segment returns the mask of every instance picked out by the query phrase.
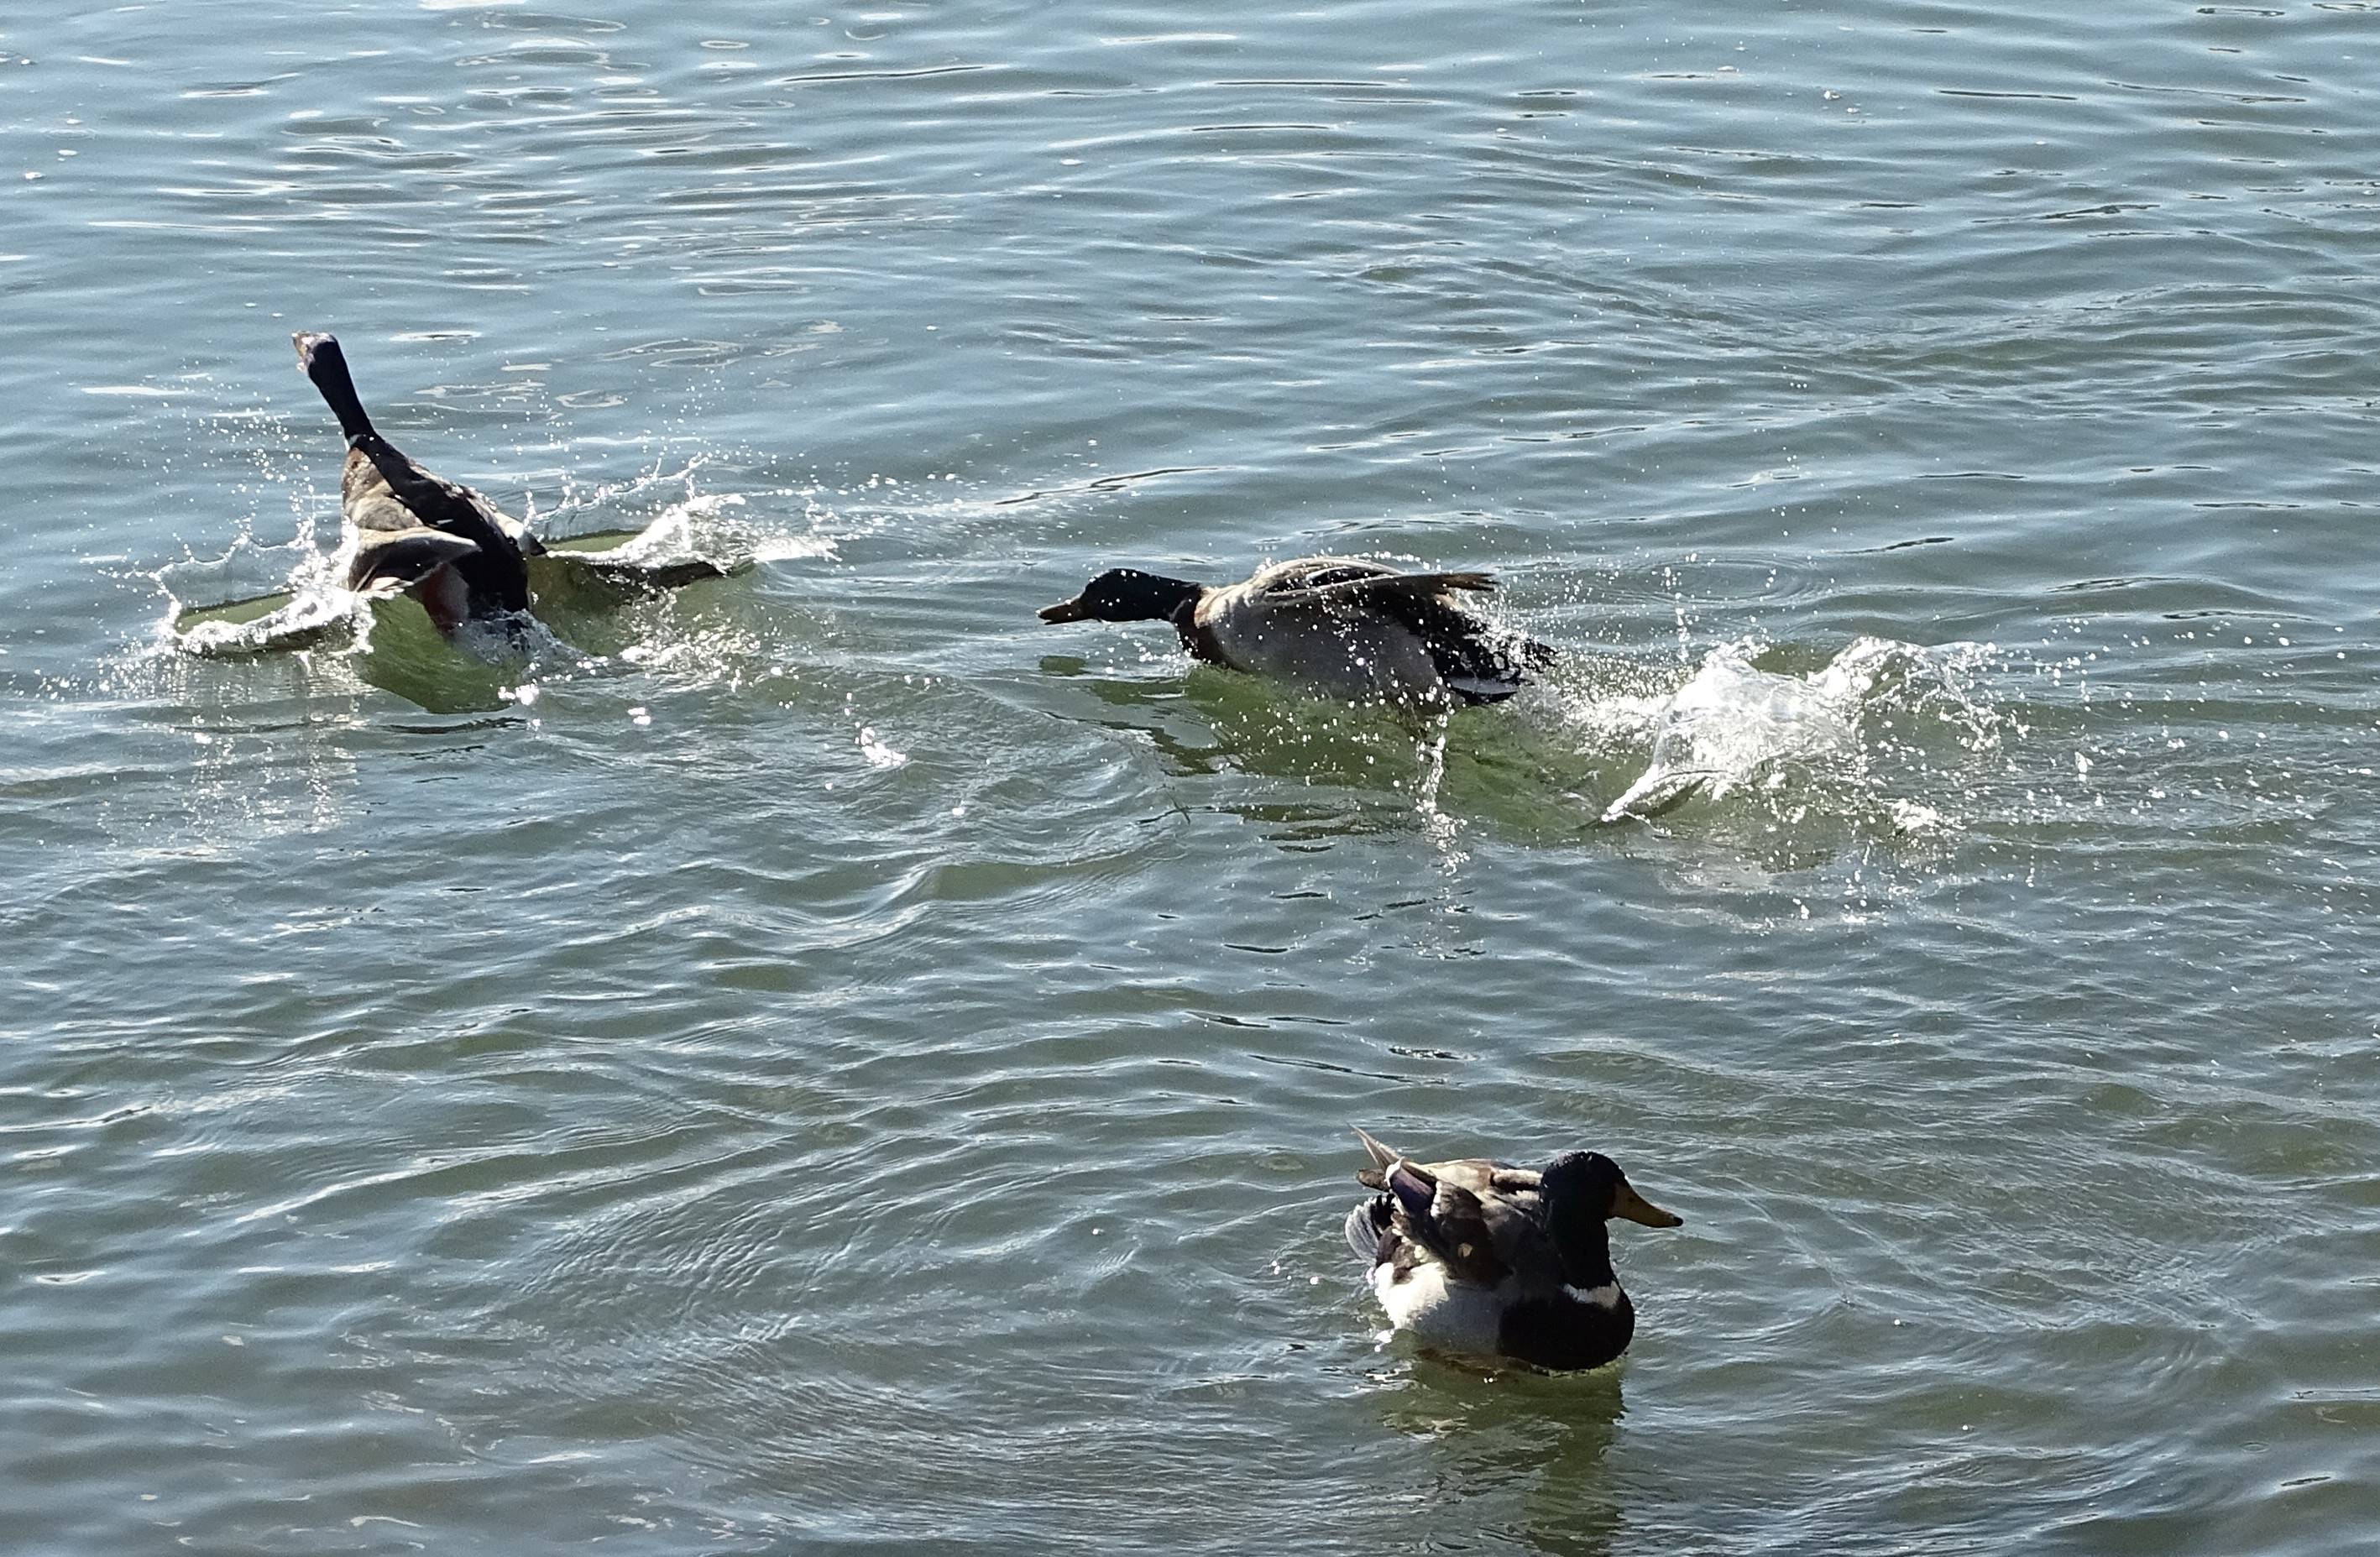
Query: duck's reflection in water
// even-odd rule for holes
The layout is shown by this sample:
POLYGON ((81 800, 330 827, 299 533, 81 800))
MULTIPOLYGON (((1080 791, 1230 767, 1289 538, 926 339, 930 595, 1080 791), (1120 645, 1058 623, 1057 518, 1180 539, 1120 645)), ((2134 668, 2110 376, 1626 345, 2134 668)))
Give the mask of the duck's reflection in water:
POLYGON ((1489 1370, 1466 1362, 1417 1353, 1410 1368, 1376 1396, 1383 1424, 1412 1444, 1390 1490, 1382 1488, 1407 1539, 1430 1551, 1536 1551, 1570 1557, 1605 1557, 1623 1523, 1624 1491, 1604 1464, 1625 1411, 1620 1366, 1560 1377, 1517 1367, 1489 1370))

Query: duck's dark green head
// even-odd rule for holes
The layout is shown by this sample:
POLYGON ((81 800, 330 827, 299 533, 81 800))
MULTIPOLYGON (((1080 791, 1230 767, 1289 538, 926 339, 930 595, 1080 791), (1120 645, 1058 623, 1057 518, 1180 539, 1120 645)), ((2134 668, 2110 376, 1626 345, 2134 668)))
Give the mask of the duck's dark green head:
POLYGON ((1599 1224, 1615 1216, 1651 1227, 1677 1227, 1684 1219, 1653 1204, 1635 1191, 1616 1162, 1599 1153, 1572 1152, 1556 1159, 1543 1173, 1542 1181, 1550 1218, 1557 1225, 1572 1222, 1599 1224))
POLYGON ((1042 609, 1038 612, 1043 622, 1060 623, 1088 620, 1117 622, 1172 619, 1184 604, 1196 600, 1204 591, 1203 585, 1130 569, 1111 569, 1095 577, 1077 597, 1042 609))

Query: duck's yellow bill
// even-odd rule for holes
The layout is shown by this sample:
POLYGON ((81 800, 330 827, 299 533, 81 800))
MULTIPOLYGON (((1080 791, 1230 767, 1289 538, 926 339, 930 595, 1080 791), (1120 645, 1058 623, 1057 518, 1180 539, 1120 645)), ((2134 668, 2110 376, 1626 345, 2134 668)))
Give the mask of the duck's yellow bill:
POLYGON ((1613 1200, 1609 1214, 1646 1226, 1666 1228, 1682 1225, 1682 1218, 1648 1201, 1624 1181, 1619 1186, 1613 1200))

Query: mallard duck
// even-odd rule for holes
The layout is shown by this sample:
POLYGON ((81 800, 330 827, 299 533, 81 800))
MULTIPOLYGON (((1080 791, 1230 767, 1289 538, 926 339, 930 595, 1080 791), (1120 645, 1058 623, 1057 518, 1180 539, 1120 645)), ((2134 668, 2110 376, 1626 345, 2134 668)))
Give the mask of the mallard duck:
POLYGON ((334 562, 345 588, 375 597, 410 591, 443 632, 452 632, 468 619, 525 612, 530 602, 526 558, 543 549, 526 527, 473 489, 435 477, 407 457, 374 428, 359 400, 338 341, 327 332, 299 332, 293 337, 301 368, 336 416, 349 446, 341 482, 343 514, 350 530, 334 562))
POLYGON ((1395 1329, 1410 1331, 1423 1343, 1446 1351, 1508 1358, 1550 1370, 1582 1370, 1608 1363, 1625 1351, 1634 1330, 1634 1311, 1610 1264, 1606 1222, 1615 1216, 1652 1227, 1678 1227, 1683 1219, 1644 1200, 1613 1160, 1596 1153, 1570 1151, 1538 1171, 1480 1158, 1417 1165, 1358 1128, 1372 1164, 1356 1177, 1378 1191, 1350 1211, 1344 1228, 1349 1244, 1369 1263, 1367 1280, 1395 1329))
POLYGON ((1528 638, 1503 635, 1461 605, 1458 595, 1492 591, 1493 579, 1477 571, 1406 573, 1360 558, 1312 557, 1269 565, 1240 584, 1210 586, 1128 569, 1112 569, 1094 578, 1078 596, 1039 610, 1043 622, 1166 620, 1173 624, 1184 647, 1196 658, 1245 672, 1272 676, 1330 697, 1427 709, 1497 702, 1515 694, 1527 670, 1552 663, 1555 651, 1528 638))

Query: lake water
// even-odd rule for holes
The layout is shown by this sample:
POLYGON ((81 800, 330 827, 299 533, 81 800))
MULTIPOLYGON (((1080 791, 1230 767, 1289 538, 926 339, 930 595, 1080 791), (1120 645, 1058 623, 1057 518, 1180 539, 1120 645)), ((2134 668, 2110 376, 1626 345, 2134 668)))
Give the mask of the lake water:
POLYGON ((0 1518, 21 1552, 1330 1551, 2337 1553, 2380 1538, 2380 906, 2374 899, 2380 362, 2380 12, 2362 3, 1795 6, 1080 4, 203 6, 17 7, 0 25, 0 444, 13 542, 0 560, 0 1518), (248 659, 177 653, 171 611, 271 588, 334 542, 338 435, 289 350, 297 329, 335 329, 395 441, 560 535, 669 521, 752 571, 480 658, 384 606, 362 646, 248 659), (1425 1155, 1602 1148, 1687 1226, 1614 1238, 1641 1325, 1623 1364, 1580 1379, 1481 1371, 1388 1344, 1339 1233, 1361 1158, 1350 1122, 1425 1155), (1318 550, 1498 573, 1498 614, 1566 651, 1546 685, 1431 736, 1187 664, 1163 627, 1042 626, 1032 611, 1120 562, 1216 580, 1318 550))

